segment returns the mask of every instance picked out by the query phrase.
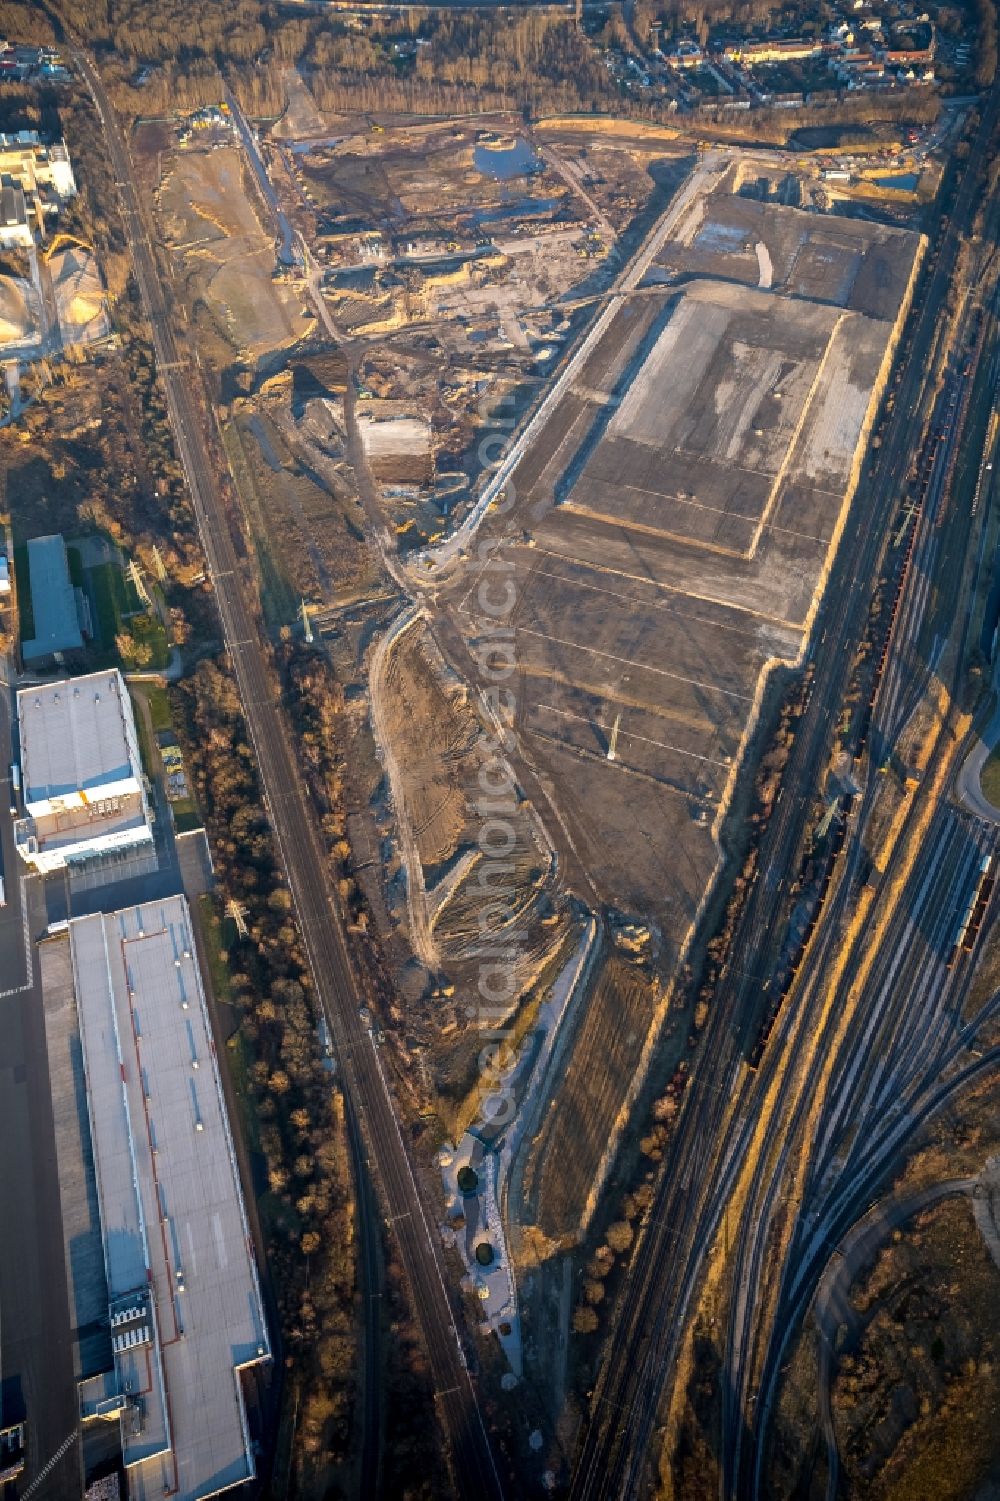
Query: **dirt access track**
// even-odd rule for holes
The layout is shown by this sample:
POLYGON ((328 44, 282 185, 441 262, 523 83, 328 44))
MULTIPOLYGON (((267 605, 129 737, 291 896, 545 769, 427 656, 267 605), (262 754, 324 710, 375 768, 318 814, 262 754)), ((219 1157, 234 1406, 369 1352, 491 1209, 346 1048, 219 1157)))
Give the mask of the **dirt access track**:
MULTIPOLYGON (((771 668, 800 661, 856 486, 860 461, 889 369, 923 246, 917 234, 742 198, 735 168, 713 190, 692 196, 656 258, 575 371, 553 411, 511 474, 516 500, 505 518, 488 512, 471 559, 491 540, 500 546, 505 573, 513 582, 518 745, 603 900, 654 921, 670 955, 680 951, 720 862, 720 832, 771 668)), ((477 618, 481 564, 466 560, 442 588, 456 622, 474 646, 490 622, 477 618)))

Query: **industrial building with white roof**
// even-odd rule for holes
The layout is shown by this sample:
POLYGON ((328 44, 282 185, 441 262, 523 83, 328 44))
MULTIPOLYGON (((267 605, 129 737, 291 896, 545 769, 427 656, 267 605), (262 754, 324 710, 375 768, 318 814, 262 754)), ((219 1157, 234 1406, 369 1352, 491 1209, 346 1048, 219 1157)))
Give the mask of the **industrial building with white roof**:
POLYGON ((121 673, 113 670, 19 690, 17 700, 22 785, 25 816, 14 823, 18 852, 27 863, 43 873, 89 857, 152 843, 151 821, 131 703, 121 673))
POLYGON ((213 1495, 253 1477, 254 1469, 240 1371, 271 1358, 260 1289, 186 898, 177 895, 118 912, 72 919, 67 926, 70 949, 108 1290, 114 1372, 83 1389, 83 1416, 119 1416, 130 1497, 143 1501, 169 1494, 181 1501, 213 1495))

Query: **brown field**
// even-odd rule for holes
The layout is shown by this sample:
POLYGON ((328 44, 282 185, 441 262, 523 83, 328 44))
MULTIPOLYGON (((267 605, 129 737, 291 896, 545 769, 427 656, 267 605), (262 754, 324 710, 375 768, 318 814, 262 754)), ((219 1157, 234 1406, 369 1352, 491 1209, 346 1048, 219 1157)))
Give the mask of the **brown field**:
POLYGON ((756 288, 762 279, 758 245, 766 249, 773 289, 789 296, 859 312, 871 318, 892 321, 906 290, 913 251, 913 235, 905 230, 809 212, 724 191, 702 199, 702 213, 693 216, 683 236, 666 244, 655 265, 670 278, 698 276, 720 277, 756 288))
MULTIPOLYGON (((483 936, 478 916, 492 899, 480 880, 481 853, 477 843, 483 819, 478 813, 481 720, 469 699, 466 686, 446 665, 436 642, 422 621, 404 631, 392 647, 379 681, 372 684, 379 701, 379 722, 394 769, 393 783, 401 788, 404 807, 396 811, 402 817, 425 883, 428 920, 449 968, 461 963, 466 950, 475 951, 483 936)), ((514 867, 513 874, 505 873, 506 913, 502 924, 493 913, 488 931, 525 922, 548 873, 548 860, 528 805, 520 797, 510 817, 517 844, 505 857, 514 867)))
MULTIPOLYGON (((536 910, 549 869, 547 854, 540 846, 535 827, 523 808, 515 818, 516 844, 507 858, 513 868, 509 876, 509 901, 506 926, 531 929, 538 916, 536 910)), ((482 861, 476 860, 462 875, 435 918, 434 929, 441 942, 443 951, 457 962, 468 952, 474 953, 479 940, 480 914, 486 904, 479 876, 482 861)), ((526 965, 530 971, 533 960, 529 952, 526 965)), ((428 896, 434 901, 435 891, 433 887, 428 896)))
POLYGON ((290 66, 283 72, 283 83, 286 99, 286 111, 272 128, 271 135, 277 139, 299 139, 331 132, 335 126, 341 126, 343 122, 324 116, 319 110, 307 85, 296 67, 290 66))
POLYGON ((479 729, 477 718, 468 706, 465 690, 456 680, 446 686, 439 669, 428 659, 432 648, 420 627, 408 631, 393 651, 386 670, 384 698, 387 721, 399 746, 398 757, 405 791, 406 815, 413 831, 421 861, 432 882, 432 871, 452 858, 469 834, 470 793, 474 794, 474 764, 471 754, 479 729))
POLYGON ((533 1223, 550 1241, 572 1243, 587 1216, 600 1166, 622 1127, 621 1119, 660 1000, 657 988, 644 968, 612 954, 598 971, 588 994, 578 1000, 581 1018, 573 1046, 546 1113, 530 1146, 523 1170, 523 1205, 519 1218, 522 1227, 533 1223))
MULTIPOLYGON (((793 287, 790 292, 737 285, 746 229, 713 249, 715 274, 734 261, 733 280, 681 279, 675 288, 648 287, 623 304, 513 473, 517 503, 506 522, 486 521, 485 532, 500 539, 516 587, 513 614, 520 751, 557 807, 600 899, 653 920, 667 967, 690 932, 720 858, 720 838, 739 763, 757 721, 769 670, 799 661, 842 527, 888 360, 894 323, 836 303, 872 300, 866 287, 881 287, 880 311, 896 314, 919 246, 918 237, 720 195, 692 201, 661 258, 687 256, 687 241, 708 215, 743 217, 765 207, 775 248, 774 274, 793 287), (806 270, 818 299, 799 295, 806 270), (850 278, 841 262, 853 255, 850 278)), ((451 585, 450 602, 467 636, 475 636, 477 575, 471 570, 451 585)))
POLYGON ((469 1124, 484 1026, 477 1010, 484 941, 500 945, 514 985, 503 1005, 516 1016, 536 1003, 535 988, 564 932, 562 905, 550 898, 551 868, 529 805, 519 795, 504 818, 515 839, 501 861, 485 861, 479 843, 484 817, 478 812, 481 722, 463 684, 446 666, 424 620, 399 631, 371 676, 373 720, 387 776, 385 788, 376 789, 373 812, 390 793, 400 878, 391 887, 396 923, 407 928, 410 951, 424 957, 424 964, 406 966, 400 1014, 410 1048, 417 1048, 424 1082, 451 1134, 469 1124))
MULTIPOLYGON (((417 225, 426 220, 440 225, 442 214, 460 215, 500 203, 504 196, 502 185, 476 168, 473 155, 477 137, 490 120, 471 125, 457 122, 402 124, 389 129, 379 136, 355 134, 298 156, 297 166, 303 182, 320 208, 332 214, 365 214, 370 223, 417 225)), ((561 184, 546 184, 545 197, 563 196, 567 189, 561 184)), ((515 120, 494 122, 516 128, 515 120)))
MULTIPOLYGON (((482 1119, 483 1079, 479 1057, 488 1037, 488 1028, 470 1015, 468 1006, 433 997, 426 1004, 431 1026, 418 1028, 426 1047, 429 1077, 432 1081, 437 1112, 448 1139, 456 1142, 463 1132, 482 1119)), ((570 943, 575 936, 569 919, 561 916, 559 921, 544 927, 532 923, 520 967, 523 986, 505 1020, 507 1057, 513 1059, 522 1047, 531 1050, 534 1045, 531 1034, 537 1021, 539 1002, 569 956, 570 943)), ((475 994, 476 968, 460 962, 450 969, 459 999, 475 994)))
POLYGON ((482 471, 478 444, 484 392, 513 387, 522 410, 549 373, 580 311, 567 299, 603 289, 619 263, 608 255, 616 239, 654 192, 664 198, 678 177, 678 158, 653 151, 532 135, 513 117, 452 121, 387 120, 376 134, 367 119, 331 120, 322 132, 299 75, 289 73, 289 113, 273 131, 269 159, 293 220, 310 241, 323 274, 323 294, 337 335, 363 346, 358 381, 379 399, 404 402, 407 417, 431 423, 430 452, 424 460, 423 443, 407 452, 372 452, 369 463, 387 521, 403 554, 439 542, 482 471), (501 182, 490 168, 489 139, 524 147, 521 174, 501 182))
POLYGON ((542 121, 535 125, 533 138, 537 144, 549 146, 559 158, 569 179, 579 182, 618 233, 628 232, 646 205, 655 184, 673 184, 683 173, 684 154, 691 146, 667 128, 650 128, 648 134, 628 128, 630 122, 605 120, 589 122, 583 119, 575 121, 542 121))
POLYGON ((242 154, 234 145, 208 151, 179 151, 172 159, 158 193, 158 204, 165 237, 171 246, 192 306, 201 303, 209 313, 216 336, 242 357, 252 362, 303 337, 312 327, 312 317, 303 318, 301 295, 273 278, 275 255, 272 234, 261 226, 244 185, 242 154))
POLYGON ((258 409, 244 408, 225 430, 226 445, 258 550, 270 618, 277 623, 293 621, 301 598, 321 606, 344 602, 371 588, 377 579, 377 562, 364 540, 360 512, 353 497, 349 470, 344 477, 333 471, 329 448, 316 444, 305 421, 297 425, 283 402, 271 400, 258 409))

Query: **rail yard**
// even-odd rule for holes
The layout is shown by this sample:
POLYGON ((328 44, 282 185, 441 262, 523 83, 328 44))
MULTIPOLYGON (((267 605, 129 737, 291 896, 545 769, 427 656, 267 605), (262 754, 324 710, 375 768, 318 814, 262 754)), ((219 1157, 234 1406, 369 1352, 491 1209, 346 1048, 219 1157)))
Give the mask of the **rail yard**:
MULTIPOLYGON (((23 708, 8 758, 11 837, 30 868, 0 885, 33 1113, 50 1088, 35 1158, 51 1163, 24 1228, 63 1215, 71 1328, 58 1283, 44 1335, 57 1351, 57 1390, 39 1401, 36 1349, 0 1285, 0 1434, 19 1495, 81 1480, 186 1489, 185 1431, 213 1465, 211 1404, 192 1403, 182 1379, 186 1348, 225 1375, 227 1476, 253 1476, 270 1494, 561 1498, 986 1497, 999 1475, 986 1415, 1000 1397, 1000 85, 930 108, 928 73, 939 17, 912 20, 921 66, 906 127, 740 129, 745 87, 759 121, 765 68, 851 52, 845 26, 817 43, 774 39, 780 64, 654 45, 648 75, 606 47, 604 73, 644 98, 675 74, 726 85, 712 118, 687 96, 660 122, 514 106, 515 91, 461 113, 458 71, 424 111, 437 30, 470 21, 310 14, 293 35, 325 39, 324 69, 289 63, 198 73, 198 88, 166 110, 157 65, 128 73, 47 14, 64 46, 48 60, 99 134, 116 226, 93 229, 89 162, 68 233, 23 230, 0 264, 10 478, 0 621, 23 708), (188 1131, 212 1139, 251 1313, 232 1350, 208 1338, 205 1264, 226 1269, 220 1214, 213 1231, 174 1225, 168 1185, 188 1172, 188 1131), (120 706, 129 775, 60 746, 74 760, 42 797, 28 705, 98 723, 120 706), (95 465, 74 443, 102 426, 59 363, 98 370, 115 397, 109 447, 142 524, 86 487, 95 465), (198 1025, 174 1019, 162 1078, 140 1064, 144 1007, 173 994, 198 1025), (102 828, 142 802, 141 841, 114 834, 115 902, 85 860, 102 828), (421 109, 373 107, 365 69, 389 54, 421 109), (81 629, 47 638, 46 557, 62 610, 81 629), (85 829, 65 860, 44 861, 47 824, 85 829), (105 1002, 129 1021, 128 1046, 99 1028, 105 1002), (101 1218, 87 1222, 79 1181, 89 1172, 101 1218), (170 1081, 170 1142, 153 1120, 170 1081), (136 1191, 107 1197, 110 1161, 136 1191), (45 990, 44 1022, 27 1028, 28 1001, 45 990)), ((557 22, 582 59, 594 15, 557 22)), ((195 1172, 170 1198, 200 1206, 209 1190, 195 1172)), ((624 6, 623 57, 648 22, 624 6)))
MULTIPOLYGON (((358 872, 402 985, 384 1020, 402 1088, 437 1109, 458 1157, 491 1181, 471 1221, 518 1283, 517 1316, 500 1315, 501 1343, 518 1376, 567 1358, 566 1284, 573 1240, 586 1236, 650 1076, 695 1048, 666 1118, 678 1117, 622 1279, 580 1457, 544 1433, 558 1412, 536 1408, 546 1453, 579 1494, 631 1494, 657 1460, 652 1434, 666 1420, 667 1455, 701 1421, 677 1386, 652 1374, 681 1367, 707 1307, 726 1310, 728 1405, 723 1407, 720 1483, 728 1495, 766 1483, 765 1445, 739 1436, 774 1407, 785 1330, 797 1329, 810 1283, 766 1271, 765 1247, 796 1245, 788 1198, 827 1179, 803 1146, 820 1119, 832 1154, 839 1129, 945 1059, 963 1081, 963 1051, 992 1015, 986 1010, 932 1057, 914 1039, 951 1010, 992 901, 993 835, 938 807, 969 728, 953 698, 962 656, 933 585, 946 518, 967 502, 960 445, 979 406, 971 394, 994 337, 985 293, 968 298, 943 328, 928 311, 956 268, 960 233, 821 211, 787 157, 723 149, 694 160, 667 149, 642 236, 623 253, 613 242, 627 228, 611 194, 591 202, 565 144, 410 129, 381 142, 346 131, 265 150, 259 160, 298 246, 316 327, 345 351, 345 373, 311 400, 258 367, 232 406, 242 454, 289 486, 324 475, 348 531, 373 529, 384 581, 342 592, 321 507, 284 502, 303 556, 271 553, 260 477, 245 513, 274 622, 306 593, 339 671, 366 696, 350 842, 384 854, 358 872), (679 980, 730 884, 753 779, 784 695, 807 667, 799 721, 757 814, 763 827, 755 877, 708 1003, 689 1012, 679 980), (475 935, 516 947, 499 1055, 517 1119, 510 1144, 483 1123, 467 997, 482 961, 475 935), (477 837, 478 742, 498 734, 502 783, 514 792, 504 900, 490 901, 493 858, 477 837), (857 1070, 844 1048, 882 1026, 902 949, 927 1001, 886 1035, 900 1069, 857 1070), (519 193, 470 192, 491 157, 522 151, 534 175, 519 193), (786 895, 816 802, 827 809, 797 902, 786 895), (602 917, 582 967, 567 945, 579 902, 602 917), (859 959, 830 967, 839 924, 858 934, 859 959), (499 649, 510 655, 500 700, 489 668, 499 649), (827 726, 857 673, 839 739, 827 726), (493 427, 494 474, 472 450, 493 427), (573 972, 575 988, 547 1021, 548 985, 563 993, 573 972), (612 1434, 602 1420, 610 1402, 631 1414, 612 1434), (946 978, 927 980, 918 933, 946 978), (352 474, 362 514, 350 516, 352 474)), ((888 1173, 903 1129, 889 1116, 865 1160, 864 1187, 888 1173)), ((970 200, 977 157, 964 168, 952 226, 970 200)), ((459 1244, 470 1210, 444 1231, 459 1244)))

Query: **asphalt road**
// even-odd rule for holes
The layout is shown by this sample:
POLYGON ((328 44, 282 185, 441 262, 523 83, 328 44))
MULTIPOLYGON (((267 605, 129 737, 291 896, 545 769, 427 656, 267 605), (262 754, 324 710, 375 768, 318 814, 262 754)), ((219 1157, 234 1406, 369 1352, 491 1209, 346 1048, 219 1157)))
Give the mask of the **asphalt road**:
POLYGON ((40 991, 27 937, 45 926, 39 881, 21 883, 22 865, 14 850, 8 777, 12 696, 6 685, 0 682, 0 840, 7 905, 0 909, 0 1227, 0 1416, 5 1423, 27 1420, 27 1464, 22 1476, 11 1488, 11 1496, 30 1494, 39 1501, 61 1501, 82 1492, 80 1445, 77 1441, 78 1409, 46 1044, 40 991), (32 903, 26 918, 22 904, 26 894, 32 903), (61 1456, 46 1473, 46 1466, 61 1449, 61 1456))
POLYGON ((293 266, 296 262, 294 236, 290 223, 281 207, 266 168, 251 127, 230 89, 226 86, 226 100, 239 133, 259 187, 274 221, 280 243, 278 247, 278 258, 283 266, 293 266))
POLYGON ((969 809, 984 821, 1000 824, 1000 812, 987 799, 981 788, 981 774, 993 747, 1000 738, 1000 711, 992 719, 961 768, 958 780, 959 795, 969 809))
POLYGON ((641 1490, 661 1399, 673 1376, 689 1313, 705 1271, 707 1254, 719 1227, 752 1124, 744 1063, 748 1045, 745 1020, 772 969, 784 929, 779 920, 785 889, 802 836, 870 598, 889 523, 902 496, 913 443, 926 404, 940 317, 958 245, 958 231, 967 228, 975 203, 975 178, 986 157, 1000 99, 995 91, 985 112, 935 264, 926 277, 893 412, 878 457, 862 484, 821 618, 813 692, 784 775, 783 789, 762 844, 759 873, 738 928, 724 974, 712 1002, 700 1064, 691 1080, 669 1158, 622 1293, 595 1392, 571 1493, 577 1498, 632 1496, 641 1490))
POLYGON ((408 1281, 412 1307, 420 1324, 459 1491, 479 1501, 503 1495, 445 1282, 440 1236, 423 1203, 372 1037, 359 1017, 362 998, 346 947, 342 916, 334 900, 321 838, 278 704, 279 693, 248 586, 244 580, 227 514, 221 447, 205 402, 202 377, 177 339, 124 138, 96 69, 79 51, 75 56, 104 126, 138 284, 146 308, 176 444, 184 466, 203 548, 259 769, 268 812, 294 903, 314 983, 329 1024, 347 1098, 359 1124, 408 1281))

